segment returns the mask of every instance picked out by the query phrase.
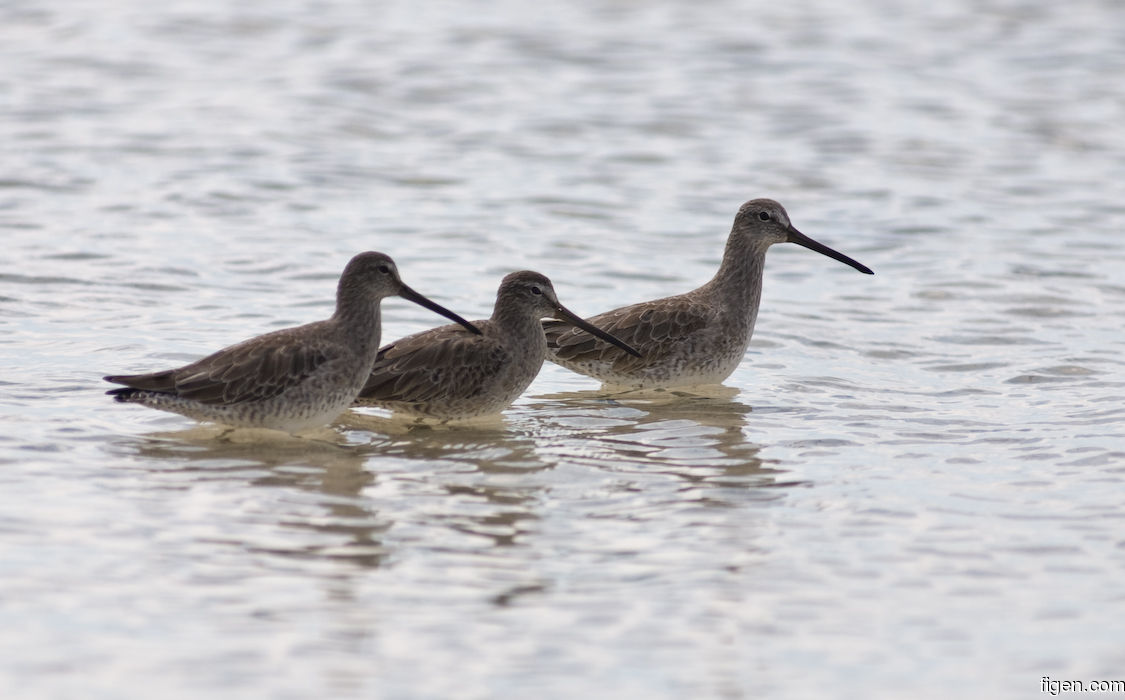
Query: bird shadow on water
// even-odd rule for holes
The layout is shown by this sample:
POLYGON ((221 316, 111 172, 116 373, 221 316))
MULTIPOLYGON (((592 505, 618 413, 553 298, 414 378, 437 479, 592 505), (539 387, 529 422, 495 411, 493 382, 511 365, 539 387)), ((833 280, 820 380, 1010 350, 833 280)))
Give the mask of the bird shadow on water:
POLYGON ((303 439, 267 431, 234 431, 208 425, 116 441, 111 449, 145 474, 146 488, 201 489, 216 498, 212 520, 223 524, 221 534, 208 540, 258 554, 342 562, 363 568, 378 568, 403 547, 481 552, 531 543, 545 507, 581 518, 605 516, 586 500, 586 493, 619 492, 612 516, 629 517, 655 503, 692 507, 729 507, 784 498, 785 489, 805 484, 784 478, 785 469, 760 457, 760 448, 743 435, 751 407, 735 398, 738 390, 718 386, 706 393, 581 391, 528 397, 498 419, 459 426, 419 426, 353 412, 341 418, 335 426, 303 439), (264 497, 238 485, 267 489, 264 497))
POLYGON ((353 412, 344 419, 344 425, 352 430, 371 431, 378 446, 371 454, 370 468, 381 472, 387 462, 403 465, 409 477, 422 484, 414 490, 441 497, 441 506, 428 513, 428 525, 442 526, 455 535, 472 539, 489 547, 514 546, 539 517, 537 503, 547 487, 541 476, 554 466, 537 452, 537 438, 503 416, 456 424, 422 424, 353 412))
MULTIPOLYGON (((146 482, 161 489, 215 489, 216 481, 237 486, 233 489, 222 487, 226 494, 238 493, 237 484, 270 490, 270 512, 230 514, 234 520, 253 518, 255 526, 226 532, 220 542, 258 554, 346 561, 368 569, 383 566, 387 557, 407 541, 390 533, 395 527, 425 518, 424 528, 445 528, 451 533, 481 537, 498 546, 514 543, 526 522, 535 519, 533 504, 542 484, 526 480, 525 476, 552 466, 537 455, 533 438, 509 429, 502 419, 450 430, 372 422, 359 414, 341 418, 336 427, 298 438, 274 431, 235 430, 205 424, 180 431, 166 431, 115 441, 111 450, 147 475, 146 482), (256 536, 264 521, 274 531, 266 537, 256 536)), ((235 501, 262 502, 246 488, 235 501)))
POLYGON ((275 495, 269 514, 245 512, 221 516, 254 521, 252 527, 226 533, 220 540, 253 553, 266 553, 302 558, 325 558, 345 560, 367 567, 379 566, 386 554, 380 535, 392 526, 362 495, 376 483, 376 474, 364 468, 366 458, 363 451, 341 443, 333 431, 326 430, 307 440, 272 431, 234 430, 204 424, 186 430, 157 432, 116 442, 112 451, 129 458, 131 468, 145 471, 152 486, 182 490, 198 489, 214 491, 218 482, 224 495, 239 503, 255 500, 253 494, 226 486, 243 485, 268 489, 275 495), (276 536, 256 538, 253 533, 261 530, 262 522, 285 531, 299 531, 291 542, 276 536))
MULTIPOLYGON (((754 490, 800 486, 806 482, 783 479, 784 469, 758 455, 762 447, 748 441, 743 431, 753 407, 736 399, 739 389, 719 385, 678 390, 575 391, 535 396, 537 411, 551 427, 540 430, 545 435, 555 435, 550 451, 559 459, 590 464, 622 474, 662 474, 674 476, 691 485, 754 490)), ((761 498, 776 498, 762 491, 761 498)))

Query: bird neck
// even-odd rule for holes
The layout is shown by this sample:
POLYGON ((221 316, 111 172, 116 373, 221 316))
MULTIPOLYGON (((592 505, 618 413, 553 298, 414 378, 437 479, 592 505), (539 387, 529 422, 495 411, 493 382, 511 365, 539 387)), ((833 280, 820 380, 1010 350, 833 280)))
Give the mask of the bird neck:
POLYGON ((727 242, 721 264, 716 274, 704 287, 709 289, 709 293, 719 297, 724 301, 721 306, 748 320, 753 325, 761 298, 765 255, 769 246, 761 241, 732 232, 727 242))
POLYGON ((358 296, 345 295, 338 296, 336 309, 332 319, 338 325, 347 329, 345 336, 357 352, 364 353, 377 351, 380 340, 381 324, 381 300, 358 296))
POLYGON ((528 309, 524 304, 507 302, 503 297, 498 297, 490 320, 501 332, 501 337, 517 339, 519 344, 529 351, 542 342, 545 353, 545 338, 539 316, 528 309))

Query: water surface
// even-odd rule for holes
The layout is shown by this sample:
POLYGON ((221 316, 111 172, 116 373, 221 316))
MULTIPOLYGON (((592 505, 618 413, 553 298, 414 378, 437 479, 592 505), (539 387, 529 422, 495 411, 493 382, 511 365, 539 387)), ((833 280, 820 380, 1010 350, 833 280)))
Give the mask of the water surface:
MULTIPOLYGON (((0 693, 5 697, 525 697, 988 697, 1028 697, 1045 677, 1091 681, 1125 676, 1125 405, 1125 129, 1125 15, 1117 2, 799 3, 784 7, 730 0, 652 5, 595 0, 548 6, 518 3, 291 3, 241 7, 210 1, 92 5, 64 0, 0 9, 0 416, 0 693), (175 416, 110 403, 99 376, 178 365, 251 335, 328 316, 338 271, 359 250, 390 252, 410 285, 469 318, 486 317, 503 274, 528 267, 551 276, 564 304, 583 314, 690 289, 712 275, 738 204, 757 195, 781 200, 799 229, 875 269, 874 278, 792 245, 771 250, 757 332, 745 361, 721 390, 606 397, 593 381, 550 365, 501 420, 456 430, 408 430, 371 415, 350 415, 312 441, 230 436, 175 416)), ((383 308, 387 340, 442 323, 425 309, 394 299, 383 308)))

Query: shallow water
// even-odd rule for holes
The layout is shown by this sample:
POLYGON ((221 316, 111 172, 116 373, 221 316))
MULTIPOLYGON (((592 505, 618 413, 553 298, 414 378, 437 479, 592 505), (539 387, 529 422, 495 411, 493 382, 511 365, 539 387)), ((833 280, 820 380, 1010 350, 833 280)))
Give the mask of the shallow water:
MULTIPOLYGON (((1125 377, 1125 91, 1125 14, 1117 2, 798 3, 785 7, 725 1, 653 5, 591 0, 552 8, 524 4, 290 3, 238 8, 221 2, 115 3, 110 9, 64 1, 0 7, 0 362, 0 693, 5 697, 407 697, 903 697, 1028 697, 1043 680, 1125 679, 1125 377), (100 375, 177 365, 251 335, 328 316, 338 271, 352 254, 370 248, 393 254, 408 284, 469 318, 486 317, 500 276, 524 267, 550 275, 564 304, 583 314, 692 288, 712 275, 737 205, 756 195, 778 198, 802 231, 874 268, 874 278, 792 245, 771 250, 758 328, 745 362, 723 387, 698 396, 670 392, 606 397, 594 382, 550 365, 501 420, 458 429, 409 430, 375 415, 350 415, 312 441, 234 434, 107 400, 100 375)), ((394 299, 383 307, 387 340, 443 322, 422 308, 394 299)))

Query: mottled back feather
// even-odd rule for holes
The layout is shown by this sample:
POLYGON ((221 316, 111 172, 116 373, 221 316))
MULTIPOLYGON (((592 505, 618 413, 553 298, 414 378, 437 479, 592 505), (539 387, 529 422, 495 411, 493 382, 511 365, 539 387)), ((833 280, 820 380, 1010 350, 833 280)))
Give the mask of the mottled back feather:
POLYGON ((370 376, 357 401, 363 403, 395 402, 421 404, 449 395, 465 398, 477 396, 491 385, 490 381, 510 359, 510 354, 490 331, 491 321, 472 321, 484 334, 474 335, 458 325, 448 325, 405 337, 380 349, 370 376))
POLYGON ((210 405, 229 405, 266 400, 277 396, 304 381, 338 353, 309 342, 307 337, 301 342, 285 343, 285 339, 304 327, 273 332, 229 347, 181 368, 146 374, 108 376, 105 380, 135 389, 164 393, 210 405))
POLYGON ((678 344, 706 327, 714 315, 715 310, 684 295, 640 303, 606 312, 586 319, 589 323, 610 333, 626 343, 641 350, 643 357, 635 357, 610 344, 600 340, 588 333, 563 322, 554 320, 543 321, 549 352, 561 361, 574 363, 595 362, 612 363, 613 369, 619 372, 632 372, 661 361, 664 355, 678 344))

